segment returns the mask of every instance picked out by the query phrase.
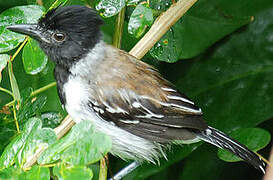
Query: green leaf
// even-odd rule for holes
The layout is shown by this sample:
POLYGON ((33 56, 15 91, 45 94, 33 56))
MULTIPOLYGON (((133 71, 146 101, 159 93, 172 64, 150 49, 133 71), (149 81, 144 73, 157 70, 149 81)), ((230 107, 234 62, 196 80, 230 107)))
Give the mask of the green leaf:
POLYGON ((153 22, 153 14, 152 9, 148 7, 149 6, 143 4, 139 4, 134 10, 132 14, 131 15, 128 26, 128 32, 137 38, 139 38, 144 33, 148 26, 150 26, 153 22))
POLYGON ((173 0, 163 0, 165 1, 159 0, 149 0, 149 4, 151 8, 158 11, 162 11, 162 12, 167 10, 173 2, 173 0))
POLYGON ((3 180, 20 180, 24 178, 22 174, 23 174, 23 172, 20 168, 10 167, 11 168, 6 168, 2 170, 0 170, 0 179, 3 180))
POLYGON ((127 0, 126 3, 127 6, 137 5, 141 0, 127 0))
POLYGON ((107 136, 101 133, 95 132, 90 121, 82 121, 74 126, 67 136, 61 139, 51 146, 39 157, 38 162, 40 164, 45 164, 52 163, 58 160, 62 160, 62 162, 74 165, 84 165, 88 164, 93 163, 101 159, 106 153, 110 151, 111 147, 111 139, 107 136))
POLYGON ((24 89, 21 94, 20 105, 19 109, 17 112, 17 118, 20 123, 23 123, 30 118, 36 115, 40 115, 41 111, 45 104, 47 100, 47 97, 43 95, 40 95, 36 97, 31 97, 32 89, 33 88, 26 88, 28 89, 24 89))
POLYGON ((50 173, 48 168, 39 166, 34 166, 28 171, 23 171, 19 168, 13 167, 7 168, 0 171, 0 179, 3 180, 40 180, 50 180, 50 173))
POLYGON ((216 42, 237 29, 249 23, 254 19, 250 16, 235 16, 226 9, 223 2, 218 0, 199 0, 193 8, 188 11, 160 40, 150 51, 151 55, 159 60, 169 62, 175 62, 180 59, 191 58, 198 55, 202 52, 207 48, 216 42))
MULTIPOLYGON (((0 148, 0 152, 2 153, 5 148, 13 138, 16 135, 17 131, 15 129, 14 124, 14 120, 10 118, 10 119, 6 120, 8 119, 2 119, 0 118, 1 119, 0 121, 5 122, 2 124, 1 122, 0 129, 0 143, 1 141, 0 148)), ((1 165, 0 168, 1 170, 1 165)))
POLYGON ((29 23, 35 23, 42 16, 43 12, 43 7, 35 5, 28 5, 26 6, 20 6, 11 8, 7 10, 6 10, 0 14, 0 53, 6 52, 11 50, 17 47, 21 41, 22 42, 24 40, 25 36, 17 33, 12 32, 6 29, 6 26, 14 24, 29 23))
POLYGON ((7 64, 9 59, 10 59, 10 56, 6 54, 0 54, 0 83, 2 79, 2 77, 1 73, 4 68, 5 68, 7 64))
POLYGON ((14 73, 13 74, 12 62, 9 61, 8 64, 8 70, 10 82, 11 87, 13 95, 14 100, 19 101, 21 96, 20 95, 19 87, 18 86, 14 73))
MULTIPOLYGON (((34 126, 31 127, 31 130, 28 136, 26 141, 23 146, 21 152, 20 150, 17 156, 18 160, 20 166, 23 166, 28 160, 32 158, 35 153, 37 152, 38 148, 44 148, 44 149, 48 147, 48 145, 53 144, 57 139, 57 137, 53 129, 49 128, 42 128, 42 123, 40 119, 36 118, 33 118, 29 119, 29 121, 34 123, 34 126)), ((26 128, 28 128, 27 125, 26 128)))
MULTIPOLYGON (((247 128, 243 129, 239 129, 234 131, 229 135, 232 137, 237 140, 241 143, 245 145, 250 149, 255 152, 265 147, 270 142, 271 138, 270 133, 265 130, 258 128, 247 128)), ((221 149, 219 149, 218 152, 218 157, 223 160, 229 162, 236 162, 241 160, 241 159, 229 152, 225 150, 221 149)))
POLYGON ((36 0, 26 0, 28 5, 33 5, 38 4, 38 1, 36 0))
POLYGON ((28 121, 25 126, 23 133, 20 134, 12 140, 9 144, 5 149, 0 158, 0 169, 7 168, 14 164, 16 156, 19 151, 23 146, 32 129, 36 122, 37 121, 28 121))
POLYGON ((55 142, 57 138, 53 130, 53 129, 46 128, 42 128, 42 124, 40 119, 36 118, 30 118, 25 125, 23 132, 14 139, 6 148, 1 156, 0 161, 0 169, 9 167, 14 164, 15 161, 18 162, 21 167, 33 156, 39 147, 41 148, 42 147, 46 148, 49 144, 51 144, 55 142))
MULTIPOLYGON (((263 2, 255 0, 255 5, 251 11, 256 18, 252 23, 236 32, 219 42, 214 46, 198 57, 190 61, 180 61, 173 64, 165 63, 160 63, 160 69, 167 79, 174 83, 179 90, 189 96, 197 105, 201 107, 204 113, 204 118, 209 125, 219 129, 227 133, 240 128, 245 128, 254 127, 263 122, 272 119, 273 115, 273 98, 272 94, 273 90, 272 83, 273 82, 272 39, 273 26, 271 20, 273 17, 272 11, 273 5, 271 1, 263 2), (258 14, 255 9, 263 3, 264 9, 258 14)), ((203 144, 191 155, 187 157, 186 163, 182 162, 175 164, 173 163, 170 169, 178 169, 175 173, 185 173, 181 179, 199 180, 202 179, 220 179, 222 180, 233 179, 260 179, 263 177, 254 169, 248 166, 244 163, 226 163, 218 158, 216 152, 210 153, 206 153, 209 151, 217 151, 217 147, 203 144), (235 168, 237 173, 241 173, 240 176, 232 173, 235 168), (244 168, 244 173, 239 171, 244 168), (256 174, 254 178, 252 176, 256 174)), ((140 176, 144 172, 150 175, 160 172, 154 171, 147 168, 131 173, 140 176)), ((246 5, 252 5, 253 1, 251 3, 247 2, 242 4, 243 8, 238 9, 235 5, 231 10, 243 12, 247 10, 246 5)), ((167 155, 168 159, 173 158, 177 161, 182 160, 185 156, 180 158, 176 153, 167 155)), ((171 151, 175 151, 180 152, 178 147, 173 147, 171 151)), ((165 168, 169 176, 172 173, 165 168)), ((226 5, 234 1, 226 1, 226 5)), ((164 166, 164 160, 159 163, 164 166)), ((241 1, 235 1, 239 4, 243 3, 241 1)))
POLYGON ((181 63, 176 64, 177 71, 173 71, 175 75, 177 87, 183 92, 193 98, 196 103, 200 105, 204 113, 204 118, 210 125, 219 129, 225 132, 241 128, 253 127, 273 117, 273 95, 272 97, 273 86, 268 85, 273 81, 273 61, 269 60, 272 56, 272 38, 266 34, 272 34, 273 29, 272 22, 268 19, 273 18, 272 7, 262 13, 255 16, 256 20, 245 29, 232 35, 217 48, 211 49, 211 53, 205 54, 191 63, 181 63), (257 43, 252 44, 254 38, 257 43), (182 72, 188 72, 182 75, 182 72))
MULTIPOLYGON (((206 53, 192 61, 181 61, 174 64, 161 63, 162 70, 165 74, 167 78, 176 84, 180 91, 188 95, 197 105, 201 107, 204 113, 204 118, 209 125, 219 129, 227 133, 237 129, 254 127, 263 122, 269 120, 273 117, 273 98, 272 94, 273 88, 269 83, 273 82, 272 40, 271 36, 273 31, 272 21, 269 20, 273 18, 272 10, 273 6, 270 0, 263 4, 265 7, 263 11, 255 14, 255 21, 239 31, 234 33, 230 36, 209 49, 206 53)), ((204 148, 205 144, 197 148, 183 166, 183 175, 181 179, 189 179, 193 180, 206 179, 240 179, 234 178, 235 174, 230 175, 233 169, 237 169, 237 164, 226 163, 218 159, 215 153, 211 153, 204 157, 207 151, 216 150, 215 146, 209 145, 209 148, 204 148), (206 166, 201 165, 206 161, 206 166)), ((240 177, 247 178, 244 176, 250 174, 249 178, 252 179, 256 171, 250 167, 248 165, 240 177)), ((246 166, 243 162, 237 173, 246 166)), ((255 2, 260 5, 260 0, 255 2)))
POLYGON ((102 16, 106 17, 110 17, 115 15, 118 14, 125 5, 126 0, 100 0, 100 1, 96 6, 96 10, 100 11, 102 16))
MULTIPOLYGON (((225 180, 232 179, 237 180, 241 178, 232 178, 233 172, 236 172, 237 168, 233 163, 233 169, 227 173, 221 171, 224 165, 232 164, 230 163, 226 163, 223 161, 219 160, 215 152, 217 148, 216 148, 209 144, 205 143, 192 153, 183 163, 183 167, 181 167, 181 171, 177 172, 177 179, 184 180, 182 179, 197 180, 225 180)), ((249 169, 253 170, 251 167, 249 169)), ((247 167, 247 164, 243 164, 246 165, 247 167)))
POLYGON ((49 168, 45 167, 43 167, 35 165, 36 166, 33 166, 30 170, 25 172, 25 176, 24 179, 29 180, 50 180, 50 173, 49 168))
POLYGON ((58 125, 59 125, 63 118, 61 114, 57 112, 46 112, 41 114, 41 118, 43 123, 43 126, 46 127, 54 128, 58 125))
POLYGON ((40 49, 38 42, 34 40, 31 38, 29 38, 28 42, 25 46, 23 50, 22 58, 24 66, 24 68, 27 74, 35 75, 36 74, 42 71, 45 67, 47 63, 48 59, 44 52, 40 49))
POLYGON ((93 174, 92 170, 84 166, 77 166, 67 167, 63 165, 60 166, 58 165, 53 168, 53 174, 58 177, 59 180, 76 180, 74 179, 81 180, 88 180, 92 179, 93 175, 93 174))
POLYGON ((86 5, 86 0, 45 0, 43 1, 43 5, 48 11, 50 7, 51 8, 55 8, 59 6, 60 5, 64 6, 73 5, 86 5), (53 5, 55 6, 52 6, 53 5))
POLYGON ((7 9, 12 7, 17 6, 27 5, 27 4, 26 0, 19 0, 21 1, 15 0, 10 0, 8 1, 4 0, 0 0, 0 10, 1 12, 7 9))
POLYGON ((87 167, 91 169, 93 173, 93 179, 95 180, 99 180, 100 172, 100 163, 93 163, 95 164, 91 164, 87 166, 87 167))

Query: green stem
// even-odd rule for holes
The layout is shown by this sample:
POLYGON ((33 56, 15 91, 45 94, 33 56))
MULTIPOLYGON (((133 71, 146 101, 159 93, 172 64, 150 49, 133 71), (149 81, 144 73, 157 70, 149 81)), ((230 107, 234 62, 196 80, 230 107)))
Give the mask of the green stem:
POLYGON ((18 122, 16 112, 16 105, 14 102, 13 107, 13 114, 16 127, 17 132, 20 133, 19 123, 18 122))
POLYGON ((15 102, 15 100, 14 100, 12 101, 11 101, 8 103, 3 106, 10 106, 14 104, 15 102))
POLYGON ((12 57, 11 57, 10 61, 12 62, 14 59, 18 54, 27 42, 29 38, 30 37, 26 36, 25 39, 18 49, 16 51, 12 57))
POLYGON ((116 21, 114 34, 113 38, 113 42, 112 43, 115 47, 120 48, 121 46, 122 36, 124 23, 125 13, 125 6, 119 13, 117 16, 116 21))
MULTIPOLYGON (((32 92, 30 96, 36 96, 36 95, 45 91, 51 88, 52 86, 53 88, 56 84, 56 82, 53 82, 49 84, 36 90, 32 92)), ((15 102, 15 100, 14 100, 6 104, 4 105, 6 106, 10 106, 14 104, 15 102)))
POLYGON ((60 5, 65 5, 66 4, 68 0, 63 1, 61 0, 57 0, 52 4, 51 5, 47 11, 47 12, 53 9, 54 8, 58 7, 60 5))
POLYGON ((4 88, 0 87, 0 91, 2 91, 12 96, 13 96, 13 93, 10 91, 4 88))
POLYGON ((56 82, 53 82, 43 87, 36 90, 31 93, 31 96, 34 96, 38 94, 51 88, 52 86, 53 88, 56 84, 56 82))
MULTIPOLYGON (((13 112, 14 120, 17 132, 20 133, 20 129, 19 124, 17 119, 16 110, 16 102, 18 103, 20 100, 20 93, 16 79, 13 72, 12 62, 11 59, 8 63, 8 72, 10 80, 10 84, 11 86, 12 92, 14 103, 12 104, 13 110, 13 112)), ((14 53, 16 54, 12 57, 14 57, 19 53, 14 53)), ((18 51, 19 50, 15 51, 18 52, 18 51)))
POLYGON ((104 157, 104 158, 100 160, 100 167, 99 176, 99 180, 106 180, 107 178, 107 163, 106 162, 107 156, 104 157))

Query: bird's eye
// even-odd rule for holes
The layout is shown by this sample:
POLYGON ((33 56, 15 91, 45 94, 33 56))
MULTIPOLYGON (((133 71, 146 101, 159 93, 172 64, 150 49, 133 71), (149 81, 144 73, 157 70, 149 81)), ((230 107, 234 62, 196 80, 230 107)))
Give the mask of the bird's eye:
POLYGON ((64 41, 65 37, 65 34, 58 32, 59 33, 54 33, 53 36, 54 39, 59 42, 64 41))

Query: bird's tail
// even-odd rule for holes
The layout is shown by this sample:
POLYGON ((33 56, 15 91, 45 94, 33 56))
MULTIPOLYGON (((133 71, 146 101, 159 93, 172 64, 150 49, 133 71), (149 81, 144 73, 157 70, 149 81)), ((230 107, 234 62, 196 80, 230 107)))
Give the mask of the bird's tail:
POLYGON ((265 174, 265 170, 266 164, 259 156, 249 149, 244 145, 243 145, 237 141, 227 136, 227 135, 220 131, 211 127, 209 127, 205 130, 197 133, 197 136, 201 139, 220 148, 226 149, 239 157, 256 168, 260 170, 265 174))

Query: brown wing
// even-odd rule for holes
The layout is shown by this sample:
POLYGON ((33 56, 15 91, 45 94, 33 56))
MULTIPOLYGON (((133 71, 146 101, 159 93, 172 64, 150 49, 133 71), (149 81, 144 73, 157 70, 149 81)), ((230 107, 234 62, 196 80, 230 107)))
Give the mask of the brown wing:
POLYGON ((165 142, 171 140, 186 140, 194 138, 194 135, 189 132, 188 129, 198 129, 202 130, 207 128, 207 124, 203 121, 201 110, 190 100, 184 95, 172 88, 169 82, 162 78, 158 72, 155 69, 131 56, 127 53, 117 49, 113 51, 108 50, 106 60, 102 63, 109 63, 98 68, 102 68, 97 72, 106 72, 106 73, 98 75, 94 80, 99 88, 93 92, 93 98, 89 105, 104 119, 112 122, 116 125, 136 135, 156 141, 161 142, 165 142), (111 67, 111 69, 102 69, 105 67, 111 67))

